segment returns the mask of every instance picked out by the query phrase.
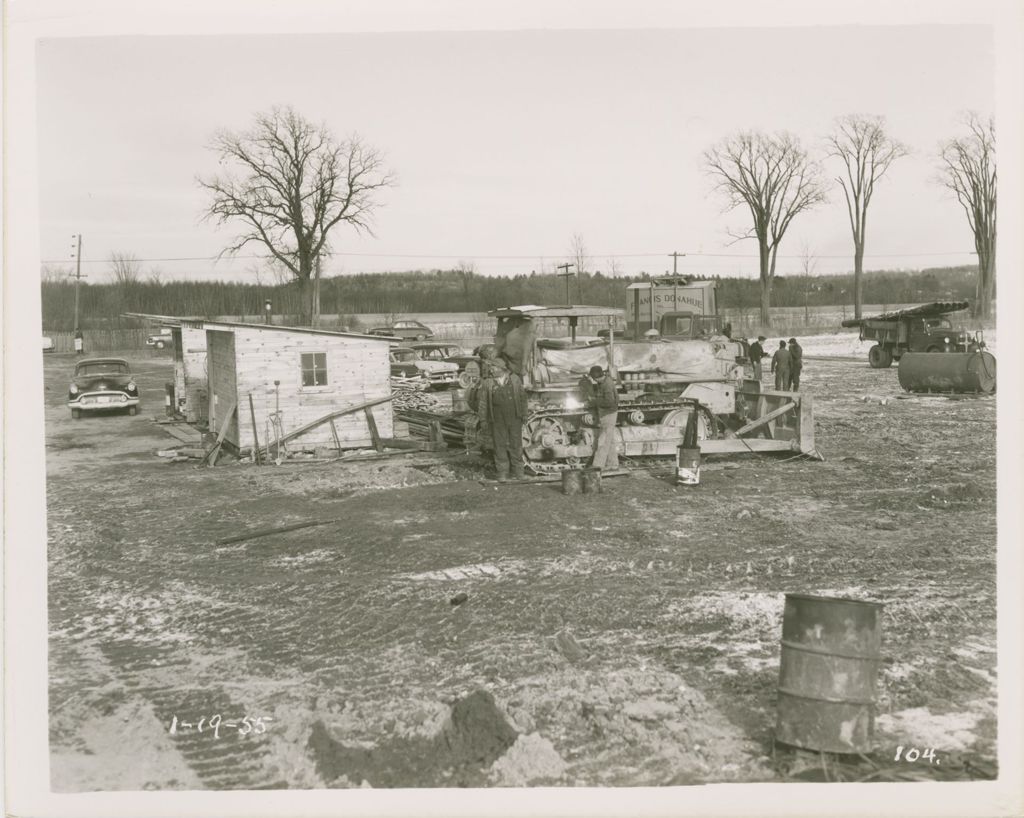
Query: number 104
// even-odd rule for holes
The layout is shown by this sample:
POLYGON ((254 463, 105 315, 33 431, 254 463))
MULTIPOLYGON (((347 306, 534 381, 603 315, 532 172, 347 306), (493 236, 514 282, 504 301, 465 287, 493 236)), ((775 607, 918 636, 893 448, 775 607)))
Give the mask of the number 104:
POLYGON ((898 762, 902 760, 913 763, 919 760, 926 760, 930 763, 938 764, 940 763, 933 749, 929 748, 921 750, 915 747, 906 748, 902 745, 897 746, 894 760, 898 762))

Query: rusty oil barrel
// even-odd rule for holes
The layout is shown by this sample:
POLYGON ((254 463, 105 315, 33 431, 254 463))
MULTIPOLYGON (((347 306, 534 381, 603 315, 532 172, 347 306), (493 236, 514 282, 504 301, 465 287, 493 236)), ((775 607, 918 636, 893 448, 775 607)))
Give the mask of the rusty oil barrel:
POLYGON ((587 468, 582 470, 582 475, 581 486, 583 494, 593 494, 602 492, 602 473, 600 469, 592 468, 587 468))
POLYGON ((901 388, 914 393, 927 392, 990 393, 996 389, 996 360, 991 353, 984 351, 968 353, 905 353, 899 360, 898 377, 901 388))
POLYGON ((775 739, 782 743, 810 750, 838 753, 868 753, 873 749, 875 690, 880 654, 881 633, 880 628, 882 603, 800 594, 787 594, 785 599, 775 739))
POLYGON ((579 469, 568 469, 561 472, 562 484, 562 491, 564 495, 577 495, 582 493, 583 489, 583 471, 579 469))

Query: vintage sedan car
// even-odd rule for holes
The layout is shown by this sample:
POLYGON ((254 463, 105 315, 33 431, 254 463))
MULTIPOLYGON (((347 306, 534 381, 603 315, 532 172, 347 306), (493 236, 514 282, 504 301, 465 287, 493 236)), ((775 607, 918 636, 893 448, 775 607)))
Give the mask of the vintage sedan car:
POLYGON ((411 349, 415 351, 422 361, 440 361, 457 364, 459 371, 458 381, 461 388, 468 388, 480 378, 480 356, 467 352, 456 344, 437 342, 428 342, 411 345, 411 349))
POLYGON ((369 334, 394 337, 406 340, 412 340, 421 341, 433 337, 434 333, 430 328, 416 320, 403 320, 394 322, 392 326, 382 327, 376 327, 369 330, 369 334))
POLYGON ((458 383, 459 369, 457 364, 441 361, 423 360, 414 349, 403 347, 392 347, 390 351, 391 369, 391 376, 395 378, 421 378, 425 380, 433 387, 445 387, 458 383))
POLYGON ((82 412, 117 410, 127 410, 129 415, 135 415, 140 401, 139 391, 126 360, 117 358, 95 358, 81 360, 76 365, 72 382, 69 388, 68 404, 73 418, 78 419, 82 412))
POLYGON ((168 327, 163 327, 158 333, 147 336, 146 345, 151 346, 159 350, 172 346, 173 340, 172 328, 168 327))

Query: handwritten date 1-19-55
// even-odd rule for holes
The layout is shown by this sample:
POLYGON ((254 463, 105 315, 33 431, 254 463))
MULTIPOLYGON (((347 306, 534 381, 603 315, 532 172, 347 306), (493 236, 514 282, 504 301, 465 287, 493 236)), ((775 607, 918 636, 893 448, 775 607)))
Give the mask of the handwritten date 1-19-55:
POLYGON ((239 737, 244 737, 250 735, 259 735, 266 732, 268 722, 272 722, 273 718, 268 716, 254 717, 246 716, 239 720, 224 720, 220 714, 216 714, 208 718, 204 716, 195 721, 182 721, 174 714, 168 732, 172 735, 194 731, 201 733, 205 731, 213 734, 213 738, 220 738, 222 731, 226 734, 231 730, 236 730, 239 737))

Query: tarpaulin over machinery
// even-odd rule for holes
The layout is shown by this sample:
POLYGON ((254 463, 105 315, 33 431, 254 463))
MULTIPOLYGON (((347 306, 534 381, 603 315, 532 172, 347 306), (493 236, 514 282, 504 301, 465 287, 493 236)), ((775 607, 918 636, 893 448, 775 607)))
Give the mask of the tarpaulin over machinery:
POLYGON ((879 315, 855 319, 848 319, 841 322, 841 326, 849 328, 861 326, 866 321, 896 321, 904 318, 917 317, 923 318, 938 316, 967 309, 968 301, 955 301, 953 302, 933 302, 917 306, 885 313, 879 315))
POLYGON ((668 342, 614 343, 610 348, 607 344, 565 349, 551 349, 538 345, 534 373, 534 381, 544 385, 578 381, 594 365, 609 368, 609 350, 620 378, 642 373, 649 382, 661 379, 684 382, 735 380, 742 377, 742 367, 736 359, 740 345, 723 338, 699 342, 677 343, 668 342))

